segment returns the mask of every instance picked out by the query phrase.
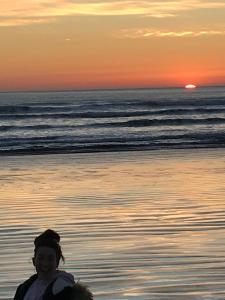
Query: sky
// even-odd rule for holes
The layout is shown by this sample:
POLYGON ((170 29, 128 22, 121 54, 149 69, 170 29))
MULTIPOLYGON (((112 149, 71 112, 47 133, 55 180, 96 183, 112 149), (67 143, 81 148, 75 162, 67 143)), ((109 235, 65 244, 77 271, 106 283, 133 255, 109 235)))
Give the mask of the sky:
POLYGON ((0 37, 1 41, 0 56, 0 91, 28 90, 50 90, 116 88, 135 88, 183 86, 188 83, 192 83, 198 86, 213 85, 225 85, 225 0, 136 0, 77 0, 0 0, 0 37))

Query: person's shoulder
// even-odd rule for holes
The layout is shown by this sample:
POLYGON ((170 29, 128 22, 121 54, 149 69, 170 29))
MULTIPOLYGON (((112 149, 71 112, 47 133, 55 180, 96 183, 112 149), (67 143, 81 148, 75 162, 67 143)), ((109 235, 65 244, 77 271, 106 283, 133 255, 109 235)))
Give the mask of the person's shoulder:
POLYGON ((20 289, 24 287, 29 286, 37 279, 37 274, 35 274, 31 276, 20 284, 18 287, 18 289, 20 289))
POLYGON ((74 276, 70 273, 68 273, 64 271, 58 271, 57 273, 57 277, 53 285, 52 291, 54 295, 55 295, 62 291, 64 288, 73 286, 75 282, 74 276))
POLYGON ((16 293, 14 298, 15 300, 18 299, 22 299, 28 289, 31 285, 37 278, 37 274, 32 275, 30 278, 29 278, 20 284, 17 288, 16 293))
POLYGON ((32 275, 21 284, 25 284, 29 283, 34 282, 37 278, 38 277, 37 274, 34 274, 32 275))

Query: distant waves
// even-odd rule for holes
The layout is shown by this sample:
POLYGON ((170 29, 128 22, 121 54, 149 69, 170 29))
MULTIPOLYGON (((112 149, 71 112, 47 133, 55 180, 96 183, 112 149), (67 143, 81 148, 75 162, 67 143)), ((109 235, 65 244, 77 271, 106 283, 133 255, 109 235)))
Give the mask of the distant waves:
POLYGON ((14 93, 0 94, 0 154, 28 154, 51 153, 86 152, 141 150, 147 150, 175 148, 225 147, 225 88, 203 88, 190 92, 180 89, 131 90, 123 91, 105 91, 52 93, 14 93))

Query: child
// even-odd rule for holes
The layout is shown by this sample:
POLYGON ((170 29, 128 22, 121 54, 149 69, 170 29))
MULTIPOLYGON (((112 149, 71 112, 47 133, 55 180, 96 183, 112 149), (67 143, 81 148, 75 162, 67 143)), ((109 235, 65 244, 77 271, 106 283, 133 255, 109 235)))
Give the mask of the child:
MULTIPOLYGON (((33 263, 36 269, 36 273, 18 287, 15 295, 14 300, 76 300, 76 295, 79 295, 79 290, 82 295, 85 294, 84 290, 91 295, 89 291, 81 285, 75 284, 74 278, 72 274, 62 271, 58 271, 58 266, 61 259, 64 260, 60 244, 60 237, 58 233, 50 229, 49 229, 34 239, 34 252, 33 263)), ((80 300, 92 300, 92 298, 84 297, 80 300)))

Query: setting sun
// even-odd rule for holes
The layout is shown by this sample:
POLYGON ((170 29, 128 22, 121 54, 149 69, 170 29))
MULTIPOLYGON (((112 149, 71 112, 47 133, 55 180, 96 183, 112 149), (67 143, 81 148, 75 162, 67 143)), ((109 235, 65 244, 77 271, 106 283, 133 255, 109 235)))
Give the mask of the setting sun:
POLYGON ((192 84, 189 84, 185 85, 185 88, 188 89, 195 89, 196 87, 196 85, 192 84))

